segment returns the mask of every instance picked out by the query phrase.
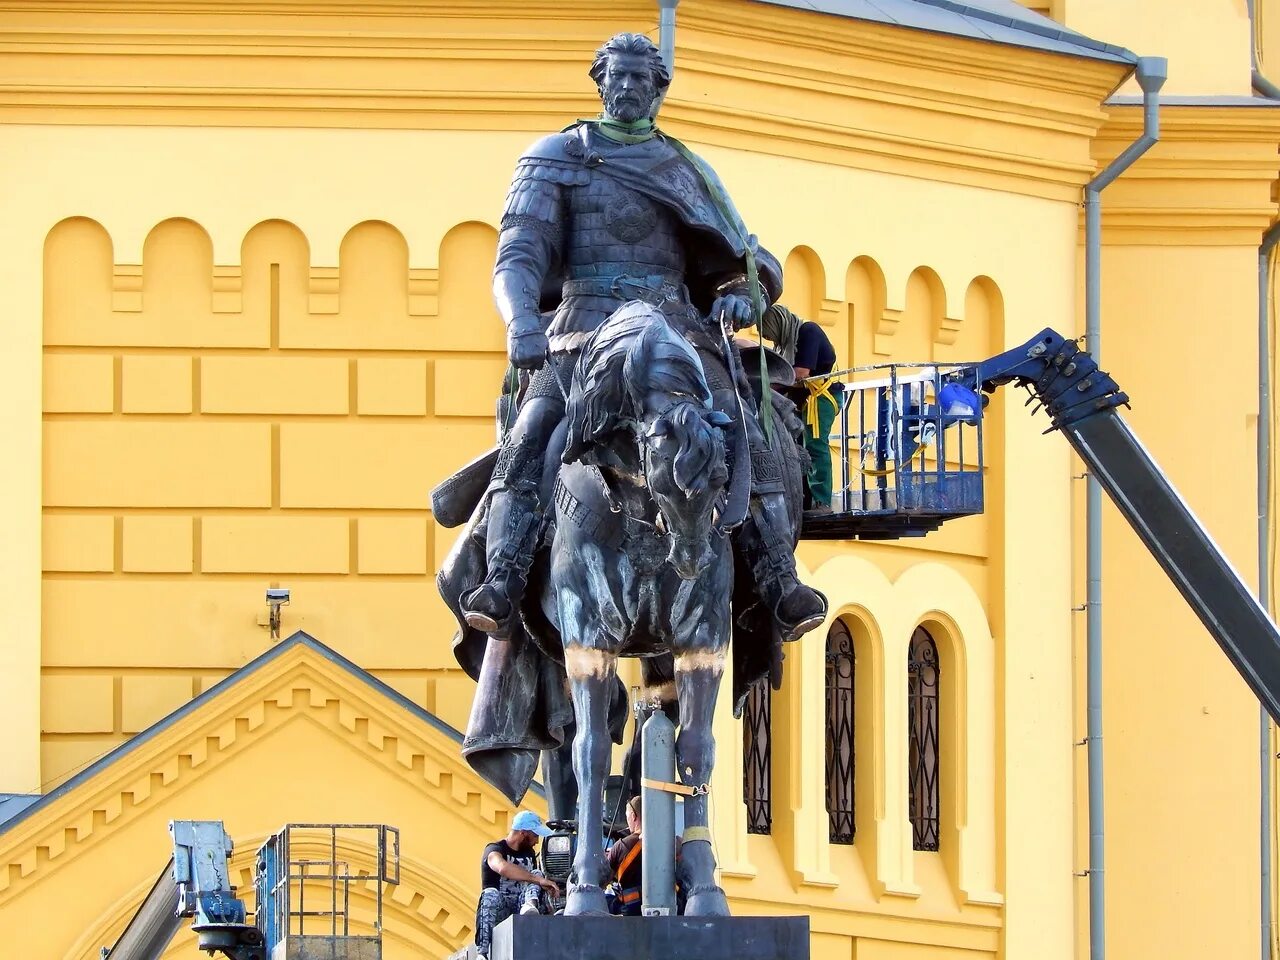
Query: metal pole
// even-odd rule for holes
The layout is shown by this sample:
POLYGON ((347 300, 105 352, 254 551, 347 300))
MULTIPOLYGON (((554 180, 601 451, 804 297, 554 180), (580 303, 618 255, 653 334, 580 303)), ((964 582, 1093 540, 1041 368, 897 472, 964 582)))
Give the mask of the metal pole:
MULTIPOLYGON (((1101 523, 1102 493, 1099 481, 1090 471, 1086 493, 1086 580, 1087 740, 1089 845, 1088 878, 1089 882, 1090 956, 1093 960, 1105 960, 1105 861, 1104 780, 1101 628, 1102 527, 1101 523)), ((1100 357, 1100 195, 1091 187, 1086 189, 1086 348, 1096 358, 1100 357)))
MULTIPOLYGON (((1269 547, 1271 518, 1270 514, 1271 464, 1270 433, 1271 427, 1270 310, 1271 260, 1273 251, 1280 239, 1280 223, 1272 225, 1265 234, 1259 248, 1258 277, 1258 369, 1259 382, 1257 436, 1257 506, 1258 600, 1263 609, 1270 613, 1270 568, 1269 547)), ((1272 852, 1271 810, 1272 806, 1271 785, 1272 756, 1269 715, 1264 707, 1259 708, 1260 833, 1260 955, 1263 960, 1271 960, 1271 862, 1272 852)))
MULTIPOLYGON (((657 0, 659 8, 659 52, 670 76, 674 77, 674 61, 676 18, 676 8, 681 0, 657 0)), ((658 95, 651 112, 651 117, 656 120, 657 115, 669 91, 669 87, 658 95)))
POLYGON ((643 776, 641 792, 641 817, 644 848, 642 862, 642 915, 647 916, 669 916, 676 914, 675 893, 675 797, 673 793, 647 785, 646 780, 670 785, 676 782, 675 726, 658 705, 651 712, 642 729, 641 765, 643 776))
MULTIPOLYGON (((1087 667, 1087 742, 1088 754, 1090 957, 1094 960, 1105 959, 1105 853, 1103 715, 1102 690, 1102 489, 1096 477, 1089 475, 1086 495, 1087 667)), ((1158 92, 1167 77, 1167 61, 1163 58, 1139 58, 1136 75, 1144 93, 1144 133, 1091 181, 1085 189, 1086 237, 1086 345, 1089 352, 1100 362, 1101 274, 1101 192, 1159 139, 1158 92)))

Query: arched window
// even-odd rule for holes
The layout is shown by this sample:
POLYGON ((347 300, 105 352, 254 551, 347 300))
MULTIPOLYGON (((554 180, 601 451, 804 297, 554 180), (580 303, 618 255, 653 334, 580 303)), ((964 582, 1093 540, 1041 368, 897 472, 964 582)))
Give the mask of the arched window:
POLYGON ((826 714, 826 805, 829 817, 829 840, 837 844, 853 844, 855 834, 854 796, 855 762, 854 737, 854 678, 855 664, 853 638, 846 624, 838 619, 830 629, 827 639, 825 680, 826 714))
POLYGON ((910 641, 908 669, 909 777, 909 810, 913 831, 913 849, 935 851, 939 844, 939 693, 940 675, 937 646, 928 631, 919 626, 910 641))
POLYGON ((747 827, 748 833, 769 835, 771 831, 771 689, 769 681, 766 677, 752 685, 749 691, 743 713, 743 788, 748 820, 747 827))

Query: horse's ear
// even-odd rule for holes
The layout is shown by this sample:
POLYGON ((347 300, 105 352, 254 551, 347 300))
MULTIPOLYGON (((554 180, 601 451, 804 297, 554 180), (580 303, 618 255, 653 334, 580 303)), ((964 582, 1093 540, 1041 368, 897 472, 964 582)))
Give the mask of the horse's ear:
POLYGON ((731 425, 733 421, 732 417, 722 411, 716 410, 711 410, 703 413, 703 417, 707 423, 713 426, 722 428, 731 425))

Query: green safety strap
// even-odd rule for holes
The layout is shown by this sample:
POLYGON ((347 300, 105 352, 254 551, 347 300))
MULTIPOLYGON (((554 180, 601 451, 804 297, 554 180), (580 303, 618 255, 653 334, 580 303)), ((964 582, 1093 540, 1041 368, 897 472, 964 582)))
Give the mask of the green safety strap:
MULTIPOLYGON (((753 324, 756 328, 759 346, 760 374, 762 387, 761 418, 766 444, 771 448, 773 444, 773 409, 770 380, 760 327, 763 314, 763 303, 756 260, 744 227, 739 237, 743 245, 747 280, 751 298, 753 324)), ((727 224, 734 227, 740 222, 726 196, 713 177, 709 175, 698 157, 679 141, 668 135, 664 135, 666 139, 693 167, 699 174, 711 197, 727 224)))
POLYGON ((630 123, 626 123, 603 116, 595 118, 580 118, 576 123, 592 125, 602 136, 619 143, 632 144, 645 142, 653 138, 657 132, 656 127, 651 119, 645 118, 630 123))

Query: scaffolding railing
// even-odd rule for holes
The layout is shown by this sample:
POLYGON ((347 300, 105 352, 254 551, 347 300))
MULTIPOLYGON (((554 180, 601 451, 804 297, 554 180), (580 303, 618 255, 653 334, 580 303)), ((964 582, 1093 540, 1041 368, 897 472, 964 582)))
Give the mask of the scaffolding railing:
POLYGON ((924 534, 951 518, 982 513, 984 504, 983 409, 975 365, 890 363, 850 368, 823 375, 841 385, 835 392, 839 408, 830 442, 837 466, 830 513, 806 513, 804 536, 815 538, 846 538, 881 539, 924 534))
MULTIPOLYGON (((395 828, 377 824, 298 824, 289 824, 267 841, 259 852, 257 877, 258 923, 272 949, 271 960, 381 960, 384 885, 399 883, 399 832, 395 828), (372 933, 359 933, 353 920, 351 896, 353 887, 371 888, 374 899, 372 933), (375 852, 374 868, 353 866, 351 854, 372 848, 375 852)), ((362 917, 358 927, 363 928, 370 922, 362 917)))

